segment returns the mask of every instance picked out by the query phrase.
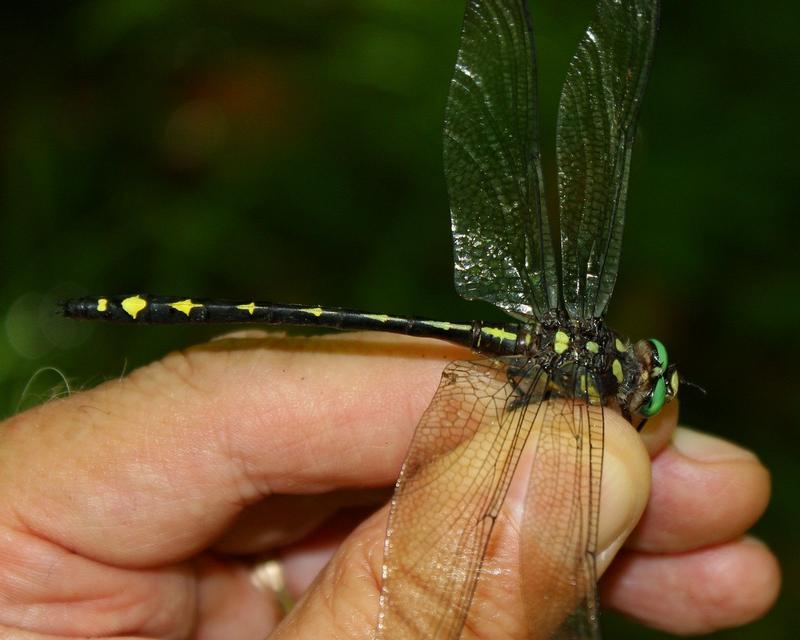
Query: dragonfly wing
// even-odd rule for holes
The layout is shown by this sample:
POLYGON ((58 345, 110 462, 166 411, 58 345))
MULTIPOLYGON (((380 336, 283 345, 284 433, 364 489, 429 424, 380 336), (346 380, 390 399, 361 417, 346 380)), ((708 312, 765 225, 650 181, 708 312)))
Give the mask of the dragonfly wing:
POLYGON ((557 276, 544 201, 537 116, 537 81, 532 28, 526 0, 468 0, 456 66, 447 104, 444 128, 444 160, 450 198, 455 257, 455 285, 460 294, 467 299, 483 299, 513 314, 539 317, 545 311, 558 305, 557 276))
POLYGON ((459 638, 467 616, 492 529, 540 405, 520 402, 520 382, 512 382, 508 368, 517 365, 524 371, 525 389, 545 385, 546 376, 523 356, 475 362, 455 361, 445 370, 440 387, 418 426, 396 487, 386 538, 377 640, 437 639, 448 640, 459 638))
POLYGON ((659 0, 599 0, 596 16, 586 32, 570 65, 560 101, 557 130, 557 146, 562 264, 562 290, 567 311, 572 318, 602 317, 614 287, 620 258, 631 151, 639 110, 651 63, 658 20, 659 0))
POLYGON ((523 600, 527 605, 528 628, 533 638, 545 628, 551 640, 599 640, 599 605, 597 599, 595 557, 597 539, 604 431, 603 408, 599 394, 600 384, 587 369, 578 366, 555 373, 536 433, 533 462, 526 499, 521 552, 523 600))

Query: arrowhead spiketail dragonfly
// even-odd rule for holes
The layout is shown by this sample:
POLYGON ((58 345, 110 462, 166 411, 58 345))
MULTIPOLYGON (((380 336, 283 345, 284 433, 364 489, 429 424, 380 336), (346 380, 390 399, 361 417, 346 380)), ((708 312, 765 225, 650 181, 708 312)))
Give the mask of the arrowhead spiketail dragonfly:
POLYGON ((468 0, 444 122, 444 161, 451 206, 456 288, 465 299, 487 301, 510 315, 507 324, 441 321, 316 306, 145 295, 107 295, 68 300, 62 309, 67 317, 131 323, 240 323, 301 325, 343 330, 373 330, 436 338, 468 347, 477 355, 474 360, 452 362, 444 371, 439 388, 415 432, 394 492, 387 529, 376 639, 410 638, 458 639, 468 621, 478 581, 492 578, 482 570, 497 517, 526 442, 535 438, 536 444, 522 523, 532 540, 521 547, 522 588, 529 635, 540 638, 542 621, 549 621, 548 638, 600 638, 595 566, 606 410, 617 410, 640 426, 677 394, 680 378, 662 343, 653 338, 630 343, 607 326, 604 319, 619 267, 631 153, 637 119, 652 59, 659 14, 659 0, 600 0, 569 66, 560 99, 556 132, 559 244, 554 246, 546 213, 537 108, 537 70, 531 14, 526 0, 468 0), (532 582, 546 583, 554 597, 536 597, 532 582))

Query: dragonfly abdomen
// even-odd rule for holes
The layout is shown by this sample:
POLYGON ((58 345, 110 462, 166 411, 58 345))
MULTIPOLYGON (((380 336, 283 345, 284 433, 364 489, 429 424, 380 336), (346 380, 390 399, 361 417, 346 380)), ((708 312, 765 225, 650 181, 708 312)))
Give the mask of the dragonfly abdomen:
POLYGON ((517 325, 490 325, 480 321, 465 323, 450 322, 307 305, 277 304, 267 302, 200 299, 136 294, 126 295, 90 297, 69 300, 62 305, 64 315, 71 318, 101 320, 118 323, 159 324, 210 323, 308 326, 340 330, 370 330, 441 339, 470 348, 486 355, 508 355, 524 352, 530 343, 530 332, 517 325))

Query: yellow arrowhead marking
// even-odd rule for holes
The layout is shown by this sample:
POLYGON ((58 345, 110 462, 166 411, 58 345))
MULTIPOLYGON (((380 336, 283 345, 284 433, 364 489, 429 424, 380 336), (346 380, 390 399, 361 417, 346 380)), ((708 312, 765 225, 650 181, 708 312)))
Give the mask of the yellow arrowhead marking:
POLYGON ((147 302, 138 295, 124 299, 121 304, 122 309, 134 319, 135 319, 140 312, 147 307, 147 302))
POLYGON ((317 308, 309 308, 301 309, 302 312, 308 313, 313 315, 317 317, 321 316, 323 312, 323 309, 319 307, 315 307, 317 308))
POLYGON ((236 308, 241 310, 248 311, 253 316, 255 308, 255 304, 256 303, 252 302, 248 304, 239 305, 238 304, 236 308))
POLYGON ((190 316, 191 310, 195 308, 199 308, 204 305, 193 303, 191 299, 186 299, 181 301, 169 304, 169 306, 185 314, 187 317, 190 316))

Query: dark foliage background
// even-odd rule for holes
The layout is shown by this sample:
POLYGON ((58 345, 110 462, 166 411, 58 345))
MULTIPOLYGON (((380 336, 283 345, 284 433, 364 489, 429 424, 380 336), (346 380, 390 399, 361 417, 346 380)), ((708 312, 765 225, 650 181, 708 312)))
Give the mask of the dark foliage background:
MULTIPOLYGON (((446 194, 442 175, 440 123, 460 25, 462 0, 280 0, 239 2, 139 0, 82 0, 70 3, 14 3, 0 18, 0 414, 7 415, 43 400, 59 388, 59 370, 79 389, 210 336, 208 329, 79 326, 54 316, 55 301, 71 293, 145 291, 325 304, 454 319, 497 316, 491 308, 462 301, 454 294, 446 194)), ((708 387, 708 398, 684 397, 684 421, 753 447, 774 472, 775 496, 756 533, 778 549, 786 575, 782 602, 764 621, 714 638, 796 638, 800 555, 795 550, 798 526, 797 409, 800 306, 797 232, 789 230, 797 202, 795 186, 796 116, 786 66, 795 53, 800 5, 783 3, 779 9, 741 0, 713 3, 664 1, 661 38, 636 148, 622 271, 611 312, 614 327, 632 336, 658 335, 691 378, 708 387)), ((534 1, 541 64, 544 136, 552 141, 558 93, 569 57, 591 12, 591 2, 534 1)), ((608 615, 609 638, 661 638, 608 615)))

